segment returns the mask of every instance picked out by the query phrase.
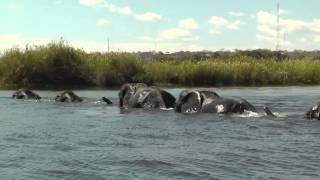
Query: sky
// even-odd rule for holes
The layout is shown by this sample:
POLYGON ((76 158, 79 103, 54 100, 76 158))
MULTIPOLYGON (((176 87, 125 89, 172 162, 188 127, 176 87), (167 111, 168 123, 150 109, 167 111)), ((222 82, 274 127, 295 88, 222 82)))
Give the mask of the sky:
POLYGON ((252 49, 262 48, 267 49, 275 49, 277 40, 279 41, 281 50, 313 50, 320 49, 320 4, 319 0, 206 0, 80 0, 0 0, 0 53, 10 48, 23 48, 27 45, 42 45, 62 38, 70 44, 89 52, 96 51, 104 52, 108 50, 108 38, 110 42, 110 50, 123 52, 144 51, 162 51, 166 52, 185 51, 252 49), (277 1, 280 1, 280 5, 279 38, 277 38, 277 1))

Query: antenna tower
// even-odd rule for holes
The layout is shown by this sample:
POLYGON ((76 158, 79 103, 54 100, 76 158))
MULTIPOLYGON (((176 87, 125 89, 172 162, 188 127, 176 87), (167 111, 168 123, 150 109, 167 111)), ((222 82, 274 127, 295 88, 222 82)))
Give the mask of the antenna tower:
POLYGON ((276 51, 280 51, 281 50, 280 41, 280 5, 279 0, 278 0, 277 5, 277 25, 276 32, 277 30, 276 34, 277 32, 276 37, 276 51))
POLYGON ((108 37, 108 54, 110 51, 110 41, 108 37))

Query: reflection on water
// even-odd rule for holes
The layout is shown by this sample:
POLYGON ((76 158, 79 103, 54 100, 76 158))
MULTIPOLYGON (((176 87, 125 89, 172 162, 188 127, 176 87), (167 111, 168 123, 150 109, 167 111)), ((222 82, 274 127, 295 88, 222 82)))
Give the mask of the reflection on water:
MULTIPOLYGON (((303 88, 291 88, 235 88, 215 89, 221 96, 240 96, 246 99, 257 107, 259 113, 252 113, 248 112, 242 115, 229 115, 199 114, 187 115, 177 114, 171 110, 148 111, 140 110, 121 110, 116 106, 109 106, 98 102, 102 96, 109 97, 112 101, 117 102, 117 91, 75 91, 81 96, 86 97, 86 101, 78 104, 67 104, 54 102, 49 99, 40 102, 30 101, 20 101, 9 99, 13 91, 0 91, 0 170, 0 179, 176 179, 319 179, 320 165, 319 151, 320 147, 320 121, 312 121, 303 119, 303 114, 314 104, 320 100, 320 87, 303 88), (279 118, 271 118, 264 116, 262 106, 268 106, 278 114, 279 118)), ((42 96, 53 97, 58 93, 51 91, 36 91, 42 96)), ((182 89, 169 89, 176 97, 182 89)))

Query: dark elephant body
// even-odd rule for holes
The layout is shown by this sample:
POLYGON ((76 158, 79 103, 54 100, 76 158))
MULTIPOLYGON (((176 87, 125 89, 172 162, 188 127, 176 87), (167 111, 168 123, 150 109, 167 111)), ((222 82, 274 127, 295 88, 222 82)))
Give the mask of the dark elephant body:
POLYGON ((39 100, 42 98, 39 95, 28 89, 19 89, 19 90, 15 92, 12 96, 12 98, 17 99, 23 99, 27 100, 31 99, 35 100, 39 100))
POLYGON ((183 113, 195 113, 199 112, 210 113, 244 113, 245 111, 249 111, 256 112, 256 110, 253 105, 252 105, 247 101, 241 98, 235 97, 231 98, 227 98, 221 97, 213 91, 204 91, 190 90, 186 90, 181 92, 178 100, 176 104, 175 111, 183 113))
POLYGON ((320 120, 320 103, 319 103, 315 105, 305 114, 305 116, 306 118, 311 119, 315 119, 320 120))
POLYGON ((166 91, 154 86, 150 87, 145 84, 139 83, 135 83, 137 84, 126 84, 122 86, 120 91, 119 94, 120 107, 125 108, 143 108, 147 109, 166 108, 173 108, 175 103, 175 99, 170 93, 166 92, 166 91))
POLYGON ((202 111, 202 112, 209 113, 238 113, 240 114, 246 112, 244 111, 249 111, 256 112, 255 108, 247 101, 241 98, 236 97, 232 98, 221 98, 221 97, 216 99, 210 103, 203 106, 202 111))
POLYGON ((70 90, 67 90, 65 91, 60 94, 56 96, 55 101, 60 102, 81 102, 84 100, 81 97, 77 96, 74 92, 70 90))

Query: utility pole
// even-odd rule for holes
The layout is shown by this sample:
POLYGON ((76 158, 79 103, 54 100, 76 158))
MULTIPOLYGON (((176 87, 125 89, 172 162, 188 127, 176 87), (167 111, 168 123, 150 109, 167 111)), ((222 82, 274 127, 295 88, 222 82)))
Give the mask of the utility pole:
POLYGON ((110 51, 110 41, 108 37, 108 54, 110 51))
POLYGON ((276 34, 277 32, 276 37, 276 51, 280 51, 281 50, 280 43, 280 5, 279 0, 278 0, 277 5, 277 25, 276 32, 277 30, 276 34))

